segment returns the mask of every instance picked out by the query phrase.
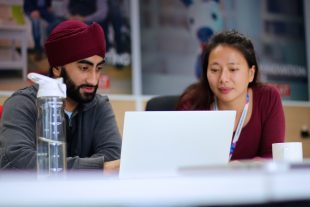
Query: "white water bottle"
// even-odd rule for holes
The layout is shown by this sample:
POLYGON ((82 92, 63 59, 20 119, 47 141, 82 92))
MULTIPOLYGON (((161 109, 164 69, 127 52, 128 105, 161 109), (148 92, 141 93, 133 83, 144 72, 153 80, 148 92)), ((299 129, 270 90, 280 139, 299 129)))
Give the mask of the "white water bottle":
POLYGON ((39 89, 37 95, 37 113, 36 129, 37 143, 37 173, 39 178, 64 175, 66 171, 66 129, 64 113, 64 103, 66 96, 66 86, 63 82, 62 78, 58 79, 54 79, 35 73, 28 74, 28 78, 39 85, 39 89))

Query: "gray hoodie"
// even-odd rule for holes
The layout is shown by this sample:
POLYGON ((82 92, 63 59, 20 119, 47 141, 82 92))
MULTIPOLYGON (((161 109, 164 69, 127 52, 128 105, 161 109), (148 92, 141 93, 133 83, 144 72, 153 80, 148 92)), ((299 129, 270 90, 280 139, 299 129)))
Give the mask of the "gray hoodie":
MULTIPOLYGON (((66 115, 67 135, 67 165, 68 169, 103 169, 103 162, 120 159, 121 143, 121 136, 117 127, 114 114, 111 105, 107 96, 102 96, 97 94, 92 102, 85 104, 80 104, 72 114, 70 120, 66 115)), ((37 86, 31 86, 26 88, 16 91, 11 97, 7 99, 4 105, 3 117, 0 123, 0 167, 3 169, 36 169, 36 121, 37 113, 36 102, 37 86)))

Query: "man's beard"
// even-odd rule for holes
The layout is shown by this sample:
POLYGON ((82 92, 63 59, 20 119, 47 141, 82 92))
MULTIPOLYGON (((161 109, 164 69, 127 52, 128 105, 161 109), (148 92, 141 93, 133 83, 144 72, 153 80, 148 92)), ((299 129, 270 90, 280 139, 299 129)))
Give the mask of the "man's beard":
POLYGON ((96 94, 97 88, 98 88, 98 84, 94 86, 95 85, 84 84, 77 86, 68 75, 64 67, 63 66, 61 72, 60 76, 63 78, 65 85, 66 83, 67 91, 67 97, 71 98, 73 100, 78 103, 87 103, 93 100, 96 94), (82 93, 81 94, 80 89, 84 87, 92 87, 94 88, 94 92, 90 93, 82 93))

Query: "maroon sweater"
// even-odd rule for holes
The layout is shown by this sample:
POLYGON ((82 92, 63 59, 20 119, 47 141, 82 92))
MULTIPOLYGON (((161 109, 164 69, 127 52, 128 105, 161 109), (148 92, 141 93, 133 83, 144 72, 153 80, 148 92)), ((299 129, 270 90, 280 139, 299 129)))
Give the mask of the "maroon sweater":
MULTIPOLYGON (((280 96, 278 92, 275 88, 265 85, 260 86, 253 88, 253 107, 251 116, 249 122, 243 127, 238 141, 234 152, 232 156, 231 160, 250 159, 257 157, 270 158, 272 157, 272 143, 284 142, 285 132, 285 121, 283 109, 281 100, 280 96)), ((194 97, 189 98, 187 95, 186 100, 181 100, 179 105, 179 109, 184 110, 189 110, 191 105, 190 102, 194 103, 194 97)))

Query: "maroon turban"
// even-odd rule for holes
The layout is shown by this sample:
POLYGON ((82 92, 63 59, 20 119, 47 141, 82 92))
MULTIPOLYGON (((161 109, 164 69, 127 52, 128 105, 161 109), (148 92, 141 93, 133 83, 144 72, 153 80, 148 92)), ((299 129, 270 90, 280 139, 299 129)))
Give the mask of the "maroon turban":
POLYGON ((49 63, 51 67, 63 66, 63 65, 96 55, 100 56, 105 58, 105 36, 103 30, 99 24, 93 23, 89 26, 81 21, 73 20, 68 20, 63 22, 62 22, 55 27, 47 39, 45 43, 45 51, 47 55, 49 63))

